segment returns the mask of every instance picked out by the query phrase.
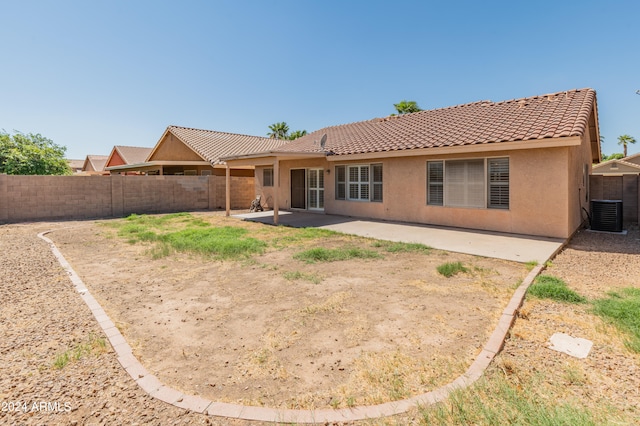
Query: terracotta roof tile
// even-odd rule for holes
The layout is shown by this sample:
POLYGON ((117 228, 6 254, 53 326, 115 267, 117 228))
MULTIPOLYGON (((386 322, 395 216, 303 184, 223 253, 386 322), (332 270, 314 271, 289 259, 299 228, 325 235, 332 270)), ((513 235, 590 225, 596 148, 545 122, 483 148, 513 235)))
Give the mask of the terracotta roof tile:
POLYGON ((119 155, 126 164, 137 164, 145 162, 150 153, 152 152, 153 148, 142 147, 124 146, 115 146, 114 148, 118 151, 119 155))
POLYGON ((172 133, 193 150, 202 157, 213 164, 225 164, 219 158, 255 152, 263 152, 276 149, 290 141, 286 140, 281 140, 262 137, 236 134, 207 130, 198 129, 175 126, 169 126, 166 130, 172 133))
POLYGON ((282 146, 278 151, 320 152, 321 148, 317 142, 323 134, 327 134, 326 151, 338 155, 422 148, 533 140, 540 139, 579 136, 585 132, 595 99, 595 91, 591 89, 580 89, 540 96, 498 102, 484 101, 403 115, 388 117, 324 128, 282 146))
POLYGON ((95 171, 103 171, 106 163, 108 159, 108 156, 102 155, 87 155, 84 165, 82 170, 84 171, 91 170, 86 166, 90 166, 95 171))

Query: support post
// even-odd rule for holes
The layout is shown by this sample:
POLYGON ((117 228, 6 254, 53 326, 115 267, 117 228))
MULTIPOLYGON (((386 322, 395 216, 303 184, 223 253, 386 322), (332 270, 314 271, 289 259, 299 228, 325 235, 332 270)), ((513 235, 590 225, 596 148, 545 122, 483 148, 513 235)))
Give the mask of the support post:
POLYGON ((279 217, 279 193, 280 181, 279 164, 279 160, 276 156, 274 163, 274 188, 273 197, 274 209, 273 220, 275 225, 279 224, 278 223, 279 217))
POLYGON ((226 212, 226 216, 230 216, 230 210, 231 208, 230 204, 231 200, 230 191, 230 169, 228 164, 226 165, 225 176, 225 198, 226 212))

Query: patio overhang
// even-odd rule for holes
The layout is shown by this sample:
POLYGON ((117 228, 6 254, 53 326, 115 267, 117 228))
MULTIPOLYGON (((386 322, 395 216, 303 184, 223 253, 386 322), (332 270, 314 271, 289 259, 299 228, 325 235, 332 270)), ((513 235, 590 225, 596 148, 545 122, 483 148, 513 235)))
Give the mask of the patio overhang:
POLYGON ((328 153, 324 152, 295 152, 268 151, 264 152, 231 156, 221 158, 226 164, 226 216, 230 216, 230 169, 242 167, 269 166, 273 167, 274 182, 273 189, 273 223, 277 225, 279 218, 279 204, 280 180, 279 171, 280 161, 287 160, 295 160, 315 158, 326 158, 328 153))
MULTIPOLYGON (((188 166, 193 166, 204 165, 213 166, 207 161, 152 161, 148 162, 134 164, 114 166, 108 167, 104 170, 111 171, 121 172, 126 171, 139 171, 154 170, 162 166, 179 166, 183 165, 188 166)), ((224 168, 224 165, 219 167, 224 168)))

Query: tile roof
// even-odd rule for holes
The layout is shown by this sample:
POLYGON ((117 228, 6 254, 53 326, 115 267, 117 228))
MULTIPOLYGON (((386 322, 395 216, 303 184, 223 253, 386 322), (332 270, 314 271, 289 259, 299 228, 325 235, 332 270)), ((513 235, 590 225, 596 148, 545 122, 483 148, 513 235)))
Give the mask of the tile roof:
POLYGON ((114 148, 119 154, 123 161, 127 164, 136 164, 145 162, 150 153, 152 152, 153 148, 142 147, 124 146, 114 146, 114 148))
POLYGON ((608 166, 615 163, 616 164, 624 165, 633 169, 638 169, 636 170, 640 171, 640 164, 632 163, 634 162, 625 161, 625 160, 630 157, 626 157, 623 159, 616 159, 608 160, 604 162, 597 164, 593 165, 592 168, 594 171, 600 169, 604 169, 608 166))
POLYGON ((66 160, 69 165, 70 168, 75 169, 82 169, 85 160, 77 159, 68 159, 66 160))
POLYGON ((213 164, 225 164, 219 159, 222 157, 241 155, 252 152, 262 152, 277 149, 288 142, 288 140, 282 140, 214 131, 174 126, 168 126, 167 131, 172 133, 193 150, 202 157, 213 164))
POLYGON ((83 171, 86 171, 88 163, 91 165, 94 171, 103 171, 106 163, 108 159, 108 156, 100 155, 87 155, 85 162, 83 166, 83 171))
POLYGON ((588 122, 597 95, 593 89, 580 89, 545 95, 499 102, 483 101, 456 106, 401 115, 329 127, 311 133, 281 147, 276 151, 299 152, 322 152, 319 142, 323 133, 327 135, 326 152, 338 155, 456 146, 579 136, 588 130, 588 122))

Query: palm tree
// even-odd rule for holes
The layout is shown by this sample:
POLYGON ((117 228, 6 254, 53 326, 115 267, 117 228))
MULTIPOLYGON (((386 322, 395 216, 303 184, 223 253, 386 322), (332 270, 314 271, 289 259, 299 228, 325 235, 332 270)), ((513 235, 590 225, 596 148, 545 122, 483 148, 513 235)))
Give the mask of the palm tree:
POLYGON ((287 139, 294 140, 301 137, 306 135, 308 131, 304 130, 297 130, 290 133, 287 139))
POLYGON ((270 132, 266 134, 271 138, 278 139, 288 139, 289 126, 284 122, 279 122, 269 126, 270 132))
POLYGON ((636 139, 631 136, 627 134, 618 137, 618 144, 623 146, 624 154, 625 159, 627 156, 627 145, 636 143, 636 139))
POLYGON ((411 101, 403 100, 398 103, 399 104, 394 104, 394 106, 399 114, 404 114, 418 112, 423 110, 417 105, 416 101, 411 101))

